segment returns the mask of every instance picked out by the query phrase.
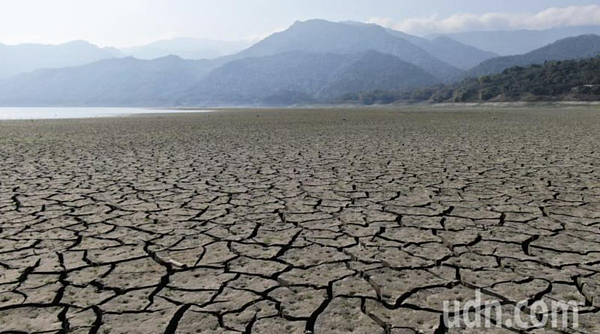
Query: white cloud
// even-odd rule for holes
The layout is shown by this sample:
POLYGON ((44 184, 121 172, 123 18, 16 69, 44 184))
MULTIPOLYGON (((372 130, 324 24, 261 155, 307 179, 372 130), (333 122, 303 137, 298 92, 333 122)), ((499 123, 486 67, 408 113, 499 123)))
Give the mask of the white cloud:
POLYGON ((503 30, 526 29, 545 29, 555 27, 591 25, 600 25, 600 5, 590 5, 588 6, 575 6, 559 8, 550 8, 538 13, 507 13, 495 12, 482 14, 464 13, 458 13, 446 18, 441 18, 437 15, 426 17, 412 18, 399 22, 394 22, 389 18, 372 17, 368 22, 377 24, 405 32, 420 35, 442 32, 455 32, 479 30, 503 30))

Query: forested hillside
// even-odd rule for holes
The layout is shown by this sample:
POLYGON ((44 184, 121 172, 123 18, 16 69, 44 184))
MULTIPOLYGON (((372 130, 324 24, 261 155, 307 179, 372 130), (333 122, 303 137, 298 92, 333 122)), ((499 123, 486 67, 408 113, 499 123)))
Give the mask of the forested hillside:
POLYGON ((461 82, 450 85, 438 85, 406 91, 387 91, 379 90, 348 94, 342 97, 341 101, 359 103, 363 104, 390 103, 403 101, 428 102, 486 102, 515 101, 544 101, 567 100, 600 101, 600 57, 576 61, 557 61, 547 62, 542 65, 534 65, 527 67, 511 67, 500 74, 466 79, 461 82))
POLYGON ((567 38, 533 51, 526 54, 514 56, 498 57, 487 60, 465 73, 465 77, 477 77, 501 73, 505 69, 517 66, 525 66, 537 64, 542 64, 547 61, 572 60, 582 59, 595 57, 600 55, 600 36, 596 35, 583 35, 581 36, 567 38))

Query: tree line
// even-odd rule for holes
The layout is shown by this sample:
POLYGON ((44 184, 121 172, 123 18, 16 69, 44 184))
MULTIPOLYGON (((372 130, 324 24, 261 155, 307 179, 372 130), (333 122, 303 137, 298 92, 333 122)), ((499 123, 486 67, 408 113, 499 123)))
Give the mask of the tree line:
POLYGON ((541 65, 533 65, 526 67, 517 66, 504 70, 501 74, 483 76, 476 78, 468 78, 453 84, 441 84, 415 89, 400 91, 377 90, 366 92, 349 93, 341 97, 341 102, 348 102, 368 105, 373 104, 388 104, 398 102, 429 102, 433 103, 450 102, 499 102, 522 101, 556 101, 563 100, 600 101, 600 57, 582 60, 548 61, 541 65))

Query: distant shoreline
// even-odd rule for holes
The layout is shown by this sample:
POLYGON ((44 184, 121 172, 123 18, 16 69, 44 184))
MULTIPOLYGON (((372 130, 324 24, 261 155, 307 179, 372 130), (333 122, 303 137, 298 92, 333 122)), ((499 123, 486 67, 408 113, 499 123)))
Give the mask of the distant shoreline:
POLYGON ((340 104, 317 104, 303 105, 281 106, 235 106, 213 107, 185 107, 163 108, 150 108, 157 110, 215 110, 215 111, 222 110, 253 109, 259 110, 280 109, 341 109, 345 108, 362 109, 404 107, 424 107, 439 108, 443 107, 460 108, 490 107, 503 108, 528 107, 542 106, 551 107, 584 106, 600 106, 600 101, 542 101, 526 102, 462 102, 450 103, 412 102, 402 102, 387 104, 373 104, 369 105, 348 103, 340 104))

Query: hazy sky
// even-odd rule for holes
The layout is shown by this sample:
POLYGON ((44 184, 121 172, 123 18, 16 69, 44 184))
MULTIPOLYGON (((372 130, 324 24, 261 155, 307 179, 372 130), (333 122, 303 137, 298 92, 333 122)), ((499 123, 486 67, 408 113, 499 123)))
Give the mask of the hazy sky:
POLYGON ((297 20, 320 18, 336 21, 348 20, 374 22, 411 33, 422 35, 435 32, 492 29, 542 28, 571 25, 600 24, 600 0, 380 0, 43 0, 0 0, 0 43, 13 44, 30 42, 55 44, 78 39, 83 39, 99 45, 120 47, 143 44, 159 39, 183 36, 226 40, 257 39, 287 27, 297 20))

